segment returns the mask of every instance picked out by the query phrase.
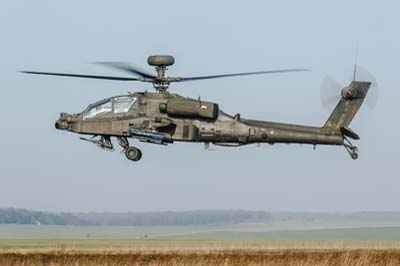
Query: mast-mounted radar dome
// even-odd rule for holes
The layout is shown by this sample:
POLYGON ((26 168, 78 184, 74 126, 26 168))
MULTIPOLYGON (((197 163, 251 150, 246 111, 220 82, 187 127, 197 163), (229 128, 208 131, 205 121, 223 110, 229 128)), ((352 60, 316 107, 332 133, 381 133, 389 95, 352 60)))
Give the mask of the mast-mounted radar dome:
POLYGON ((147 61, 149 65, 154 66, 170 66, 174 64, 175 60, 173 56, 165 55, 152 55, 154 56, 149 56, 147 61))

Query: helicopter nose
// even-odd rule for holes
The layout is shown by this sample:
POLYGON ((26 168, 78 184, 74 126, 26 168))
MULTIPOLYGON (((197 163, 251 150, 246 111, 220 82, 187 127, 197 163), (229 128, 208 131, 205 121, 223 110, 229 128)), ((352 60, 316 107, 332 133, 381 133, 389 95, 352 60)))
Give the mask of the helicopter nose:
POLYGON ((59 130, 68 130, 70 126, 70 124, 76 121, 76 119, 73 115, 66 113, 61 113, 58 120, 55 123, 55 128, 59 130))
POLYGON ((60 119, 56 121, 55 124, 54 123, 56 129, 61 130, 65 130, 69 128, 69 123, 67 121, 60 119))

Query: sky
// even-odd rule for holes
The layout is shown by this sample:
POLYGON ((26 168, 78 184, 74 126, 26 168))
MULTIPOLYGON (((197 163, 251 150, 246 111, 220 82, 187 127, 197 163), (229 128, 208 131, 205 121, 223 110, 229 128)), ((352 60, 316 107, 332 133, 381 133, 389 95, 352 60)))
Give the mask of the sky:
POLYGON ((344 212, 359 211, 400 211, 400 182, 399 163, 400 147, 399 88, 399 5, 397 1, 210 1, 98 1, 3 0, 0 11, 0 86, 2 102, 0 106, 0 208, 11 207, 60 212, 65 211, 125 212, 210 209, 225 209, 344 212), (175 65, 169 68, 168 75, 191 76, 290 68, 310 68, 311 72, 228 78, 173 84, 170 91, 187 96, 219 103, 221 109, 230 114, 240 113, 242 117, 316 126, 323 125, 329 114, 321 105, 320 92, 321 81, 328 73, 345 86, 351 81, 357 46, 358 50, 357 63, 372 72, 379 85, 379 102, 375 109, 363 107, 349 126, 362 137, 356 144, 359 148, 359 159, 353 162, 343 147, 296 145, 252 145, 235 148, 212 147, 211 151, 205 151, 201 143, 174 143, 168 147, 134 142, 143 152, 142 160, 136 163, 126 160, 123 153, 102 151, 90 143, 80 141, 78 135, 55 130, 54 123, 60 112, 79 113, 89 104, 103 98, 135 91, 153 90, 148 84, 140 83, 24 75, 17 71, 24 70, 110 75, 126 74, 91 63, 101 61, 126 61, 152 72, 145 60, 153 54, 169 54, 175 57, 175 65))

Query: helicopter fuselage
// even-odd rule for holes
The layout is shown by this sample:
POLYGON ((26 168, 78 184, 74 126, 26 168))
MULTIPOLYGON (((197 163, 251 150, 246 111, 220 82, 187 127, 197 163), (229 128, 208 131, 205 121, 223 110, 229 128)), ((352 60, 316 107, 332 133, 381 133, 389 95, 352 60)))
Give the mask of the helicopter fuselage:
POLYGON ((109 137, 135 138, 145 142, 160 144, 167 144, 176 141, 212 143, 218 145, 232 147, 255 143, 298 143, 343 145, 343 135, 329 132, 321 128, 278 123, 265 121, 242 119, 239 114, 232 116, 220 110, 218 104, 183 97, 177 94, 144 92, 112 97, 102 100, 90 105, 81 113, 73 115, 62 113, 56 124, 56 128, 71 131, 76 133, 109 137))

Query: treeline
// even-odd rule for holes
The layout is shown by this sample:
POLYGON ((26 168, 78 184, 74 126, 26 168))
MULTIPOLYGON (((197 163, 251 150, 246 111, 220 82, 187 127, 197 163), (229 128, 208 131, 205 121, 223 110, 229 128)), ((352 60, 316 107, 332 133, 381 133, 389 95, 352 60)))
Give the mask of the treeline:
POLYGON ((4 209, 0 209, 0 224, 35 224, 58 225, 87 225, 110 226, 175 226, 198 225, 223 225, 253 223, 279 223, 292 222, 296 223, 321 222, 364 222, 377 223, 381 222, 400 223, 400 212, 362 212, 344 213, 302 212, 277 212, 255 211, 229 210, 200 210, 196 211, 166 212, 121 213, 57 213, 10 208, 4 209))
POLYGON ((62 214, 56 214, 48 212, 38 211, 34 211, 22 209, 8 208, 4 209, 0 209, 0 224, 35 224, 58 225, 85 225, 89 223, 71 214, 66 213, 62 214))
POLYGON ((92 224, 101 225, 126 225, 149 226, 154 226, 158 225, 171 226, 175 225, 179 226, 186 225, 218 225, 231 224, 268 222, 271 218, 271 214, 267 212, 261 211, 219 210, 201 210, 197 211, 169 212, 126 213, 84 213, 76 214, 77 217, 92 224))
POLYGON ((259 211, 223 210, 214 210, 174 212, 158 212, 136 213, 55 213, 9 208, 7 209, 0 209, 0 223, 5 224, 35 224, 58 225, 90 225, 113 226, 174 226, 197 225, 221 225, 247 223, 256 223, 267 222, 271 220, 271 215, 269 212, 259 211))

